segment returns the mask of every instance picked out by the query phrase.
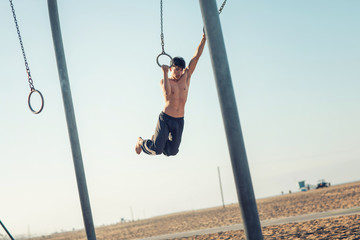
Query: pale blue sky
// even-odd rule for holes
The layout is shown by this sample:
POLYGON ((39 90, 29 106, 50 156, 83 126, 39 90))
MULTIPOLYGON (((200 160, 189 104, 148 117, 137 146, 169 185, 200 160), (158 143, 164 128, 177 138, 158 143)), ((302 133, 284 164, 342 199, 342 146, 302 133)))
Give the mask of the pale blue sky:
MULTIPOLYGON (((221 202, 216 166, 221 168, 225 203, 235 203, 237 199, 218 100, 207 45, 193 76, 186 109, 184 134, 179 154, 175 157, 135 155, 134 145, 138 136, 149 137, 153 134, 158 115, 164 106, 160 85, 161 71, 154 60, 161 51, 159 1, 76 1, 64 0, 58 2, 65 52, 95 226, 116 223, 122 218, 131 219, 131 208, 136 219, 180 211, 219 206, 221 202)), ((334 184, 359 180, 360 156, 360 69, 360 28, 359 1, 353 0, 285 1, 235 1, 229 0, 221 16, 221 20, 256 198, 278 195, 282 191, 297 191, 297 182, 301 179, 313 184, 323 177, 334 184)), ((0 92, 1 123, 0 128, 0 189, 1 193, 0 218, 14 234, 43 234, 83 227, 82 218, 54 53, 46 1, 14 0, 21 32, 35 87, 43 92, 46 106, 40 115, 34 115, 27 109, 27 96, 29 92, 24 65, 8 1, 0 1, 0 66, 2 78, 0 92)), ((182 1, 164 1, 165 51, 174 56, 182 56, 189 62, 202 37, 202 20, 198 1, 186 0, 182 1)))

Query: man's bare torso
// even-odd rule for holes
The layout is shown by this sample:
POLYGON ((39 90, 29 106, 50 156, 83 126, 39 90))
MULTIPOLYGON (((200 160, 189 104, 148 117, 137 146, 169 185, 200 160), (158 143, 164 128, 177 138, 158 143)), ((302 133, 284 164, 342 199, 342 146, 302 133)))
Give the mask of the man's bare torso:
MULTIPOLYGON (((168 95, 164 94, 165 102, 164 113, 165 113, 170 116, 178 118, 179 117, 184 117, 185 108, 185 104, 187 100, 188 92, 189 88, 188 69, 185 69, 183 75, 178 80, 171 78, 169 78, 169 80, 171 88, 171 93, 168 95)), ((163 81, 162 79, 161 84, 162 84, 162 88, 164 88, 163 81)))

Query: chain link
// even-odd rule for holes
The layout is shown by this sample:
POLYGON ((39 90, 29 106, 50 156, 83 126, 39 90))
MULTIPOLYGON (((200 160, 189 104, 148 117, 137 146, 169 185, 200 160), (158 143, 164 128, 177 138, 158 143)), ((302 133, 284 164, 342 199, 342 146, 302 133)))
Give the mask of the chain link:
POLYGON ((164 44, 165 46, 164 41, 163 26, 163 2, 164 1, 160 0, 160 8, 161 24, 161 39, 162 53, 165 53, 164 48, 164 44))
POLYGON ((44 104, 44 100, 43 96, 40 91, 36 90, 33 84, 33 82, 30 71, 29 64, 28 64, 24 48, 23 43, 21 36, 20 31, 18 24, 14 7, 13 2, 12 0, 9 0, 12 11, 13 16, 18 36, 25 64, 27 74, 28 78, 28 81, 30 89, 30 93, 28 97, 28 105, 30 109, 34 114, 38 114, 43 110, 44 104), (33 93, 37 93, 40 96, 41 100, 41 105, 39 109, 37 110, 35 110, 32 108, 30 100, 33 93))
POLYGON ((225 6, 227 0, 224 0, 224 1, 221 6, 219 10, 219 14, 221 14, 222 11, 225 6))
POLYGON ((24 48, 23 43, 21 36, 20 31, 17 20, 14 7, 12 0, 9 0, 12 11, 13 16, 15 25, 16 25, 16 28, 22 52, 22 53, 24 60, 27 74, 28 78, 29 86, 32 91, 35 90, 33 83, 33 81, 31 75, 29 66, 27 60, 24 48))

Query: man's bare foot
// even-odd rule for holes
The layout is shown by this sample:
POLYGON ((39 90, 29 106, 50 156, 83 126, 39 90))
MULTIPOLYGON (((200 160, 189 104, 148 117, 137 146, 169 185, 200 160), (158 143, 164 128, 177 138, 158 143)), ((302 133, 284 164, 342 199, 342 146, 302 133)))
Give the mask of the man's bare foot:
POLYGON ((139 137, 137 142, 136 145, 135 150, 138 155, 140 154, 142 150, 141 145, 142 147, 143 139, 140 137, 139 137))

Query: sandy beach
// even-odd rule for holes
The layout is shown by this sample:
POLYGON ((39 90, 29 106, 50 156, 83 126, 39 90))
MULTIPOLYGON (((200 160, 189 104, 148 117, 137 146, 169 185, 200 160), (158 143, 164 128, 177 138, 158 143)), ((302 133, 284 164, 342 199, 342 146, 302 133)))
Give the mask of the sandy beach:
MULTIPOLYGON (((225 206, 225 208, 219 207, 194 211, 177 213, 128 223, 121 223, 96 228, 97 240, 138 239, 166 234, 238 224, 242 222, 239 206, 235 204, 225 206)), ((316 189, 305 192, 300 192, 261 199, 257 200, 259 215, 261 220, 275 219, 285 217, 293 216, 339 209, 345 209, 360 206, 360 182, 354 182, 320 189, 316 189)), ((301 222, 262 227, 264 239, 360 239, 360 215, 344 216, 320 219, 301 222)), ((71 231, 73 232, 58 233, 31 239, 38 240, 86 240, 85 231, 71 231)), ((188 238, 174 238, 178 239, 245 239, 244 231, 237 231, 221 232, 207 235, 195 236, 188 238)))

